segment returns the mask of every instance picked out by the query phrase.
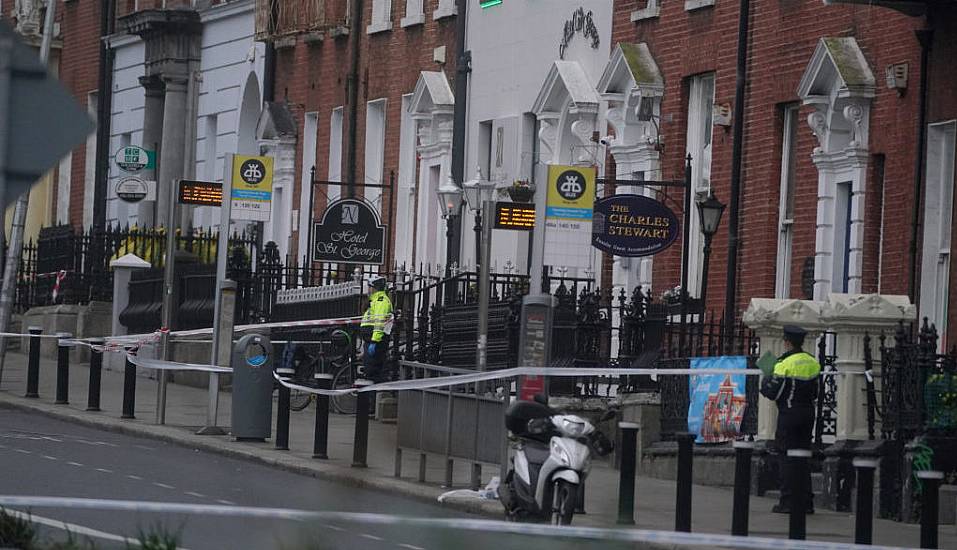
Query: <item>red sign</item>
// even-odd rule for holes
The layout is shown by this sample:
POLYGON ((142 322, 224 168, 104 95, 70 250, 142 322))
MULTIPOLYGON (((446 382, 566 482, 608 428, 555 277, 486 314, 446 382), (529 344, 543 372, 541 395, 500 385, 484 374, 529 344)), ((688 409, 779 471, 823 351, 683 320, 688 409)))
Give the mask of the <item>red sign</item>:
POLYGON ((520 377, 519 384, 519 400, 531 401, 534 400, 535 395, 545 393, 545 376, 531 375, 529 376, 520 377))

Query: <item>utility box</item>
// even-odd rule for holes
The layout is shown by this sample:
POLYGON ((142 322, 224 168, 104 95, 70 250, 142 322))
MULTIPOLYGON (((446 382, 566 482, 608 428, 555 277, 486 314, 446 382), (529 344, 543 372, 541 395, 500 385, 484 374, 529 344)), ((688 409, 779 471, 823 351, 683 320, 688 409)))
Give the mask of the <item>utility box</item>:
POLYGON ((271 436, 272 396, 274 387, 273 366, 273 350, 269 338, 261 335, 251 334, 242 337, 233 347, 231 365, 233 369, 232 406, 232 435, 239 441, 263 441, 271 436))
MULTIPOLYGON (((551 339, 554 309, 557 301, 552 295, 533 295, 524 297, 522 304, 518 367, 542 368, 550 366, 551 339)), ((548 389, 545 377, 537 375, 530 375, 519 378, 519 400, 532 400, 536 394, 548 394, 548 389)))

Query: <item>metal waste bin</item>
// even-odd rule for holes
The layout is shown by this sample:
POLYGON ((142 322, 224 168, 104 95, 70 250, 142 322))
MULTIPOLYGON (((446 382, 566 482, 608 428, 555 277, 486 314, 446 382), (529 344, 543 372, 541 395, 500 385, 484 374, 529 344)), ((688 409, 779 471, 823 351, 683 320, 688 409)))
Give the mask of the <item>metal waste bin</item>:
POLYGON ((273 351, 270 339, 262 335, 250 334, 243 337, 234 345, 231 364, 233 371, 232 406, 232 435, 238 440, 263 441, 271 436, 272 402, 272 395, 274 388, 274 379, 272 373, 273 351))

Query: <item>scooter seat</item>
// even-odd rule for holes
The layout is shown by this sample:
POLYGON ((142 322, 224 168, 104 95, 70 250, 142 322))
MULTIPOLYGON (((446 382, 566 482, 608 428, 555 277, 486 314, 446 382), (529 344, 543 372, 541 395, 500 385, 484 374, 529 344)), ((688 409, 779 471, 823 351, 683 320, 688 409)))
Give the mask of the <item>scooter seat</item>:
POLYGON ((548 445, 537 441, 527 440, 524 448, 526 456, 530 464, 543 465, 548 458, 550 453, 548 445))

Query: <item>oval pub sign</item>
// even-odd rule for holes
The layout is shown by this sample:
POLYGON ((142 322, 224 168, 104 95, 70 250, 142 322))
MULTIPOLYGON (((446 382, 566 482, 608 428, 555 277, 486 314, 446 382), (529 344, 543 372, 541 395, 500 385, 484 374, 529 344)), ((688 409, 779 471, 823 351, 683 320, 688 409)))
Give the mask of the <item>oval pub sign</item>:
POLYGON ((595 201, 592 229, 592 246, 611 254, 626 257, 638 257, 654 255, 666 249, 675 241, 679 234, 679 221, 673 212, 661 202, 645 196, 630 194, 619 194, 595 201))

